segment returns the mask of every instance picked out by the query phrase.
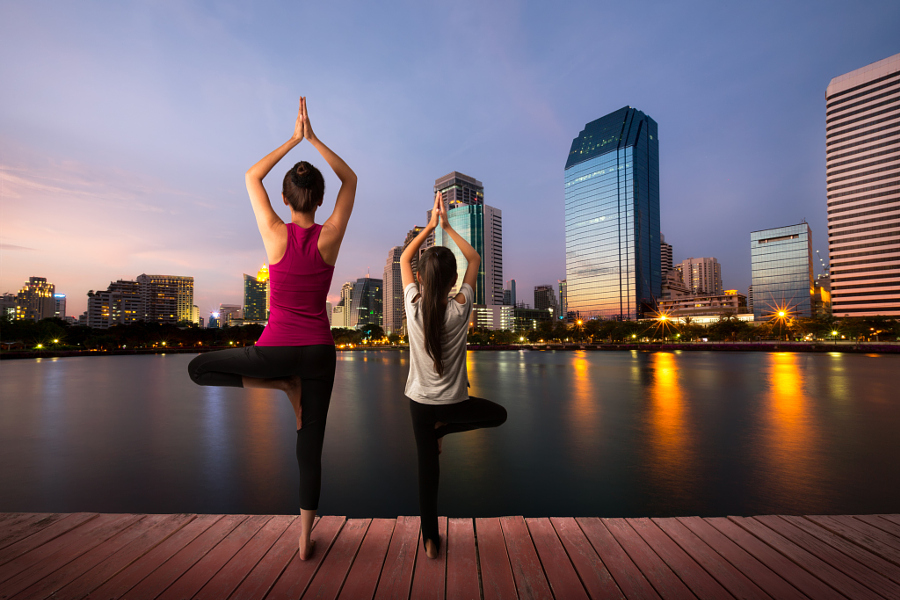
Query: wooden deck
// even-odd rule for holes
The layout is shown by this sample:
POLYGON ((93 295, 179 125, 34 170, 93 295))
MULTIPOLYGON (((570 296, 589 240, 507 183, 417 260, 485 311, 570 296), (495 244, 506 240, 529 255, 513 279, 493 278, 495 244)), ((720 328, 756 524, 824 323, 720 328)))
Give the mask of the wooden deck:
POLYGON ((380 598, 643 598, 814 598, 900 598, 900 515, 721 518, 610 519, 588 518, 530 518, 440 519, 443 544, 439 559, 427 560, 420 545, 418 517, 390 519, 348 519, 328 515, 317 520, 313 533, 317 546, 313 559, 303 562, 297 556, 299 520, 294 516, 74 514, 0 513, 0 598, 108 599, 191 598, 225 599, 336 598, 349 599, 380 598))

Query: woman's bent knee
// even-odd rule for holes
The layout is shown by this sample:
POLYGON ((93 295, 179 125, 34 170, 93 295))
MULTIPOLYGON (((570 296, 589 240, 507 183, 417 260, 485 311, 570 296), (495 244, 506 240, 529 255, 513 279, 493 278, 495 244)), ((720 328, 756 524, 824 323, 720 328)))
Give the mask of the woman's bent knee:
POLYGON ((200 377, 200 367, 202 363, 201 359, 203 355, 199 355, 190 361, 188 367, 189 375, 193 382, 199 385, 200 383, 199 379, 200 377))

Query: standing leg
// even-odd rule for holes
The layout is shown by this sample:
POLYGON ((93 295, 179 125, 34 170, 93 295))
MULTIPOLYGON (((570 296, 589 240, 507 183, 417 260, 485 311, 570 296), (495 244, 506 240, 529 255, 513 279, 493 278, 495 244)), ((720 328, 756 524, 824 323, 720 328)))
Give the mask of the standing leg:
POLYGON ((417 447, 419 500, 422 536, 428 558, 436 558, 440 544, 437 514, 437 501, 440 470, 438 452, 438 442, 435 427, 434 406, 421 404, 410 399, 410 410, 417 447))

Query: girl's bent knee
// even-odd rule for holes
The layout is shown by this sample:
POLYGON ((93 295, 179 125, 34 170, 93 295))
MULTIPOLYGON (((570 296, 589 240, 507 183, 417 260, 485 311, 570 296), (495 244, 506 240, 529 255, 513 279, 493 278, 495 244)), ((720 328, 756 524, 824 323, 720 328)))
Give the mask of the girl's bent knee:
POLYGON ((200 368, 202 355, 198 355, 198 356, 191 360, 188 366, 189 375, 194 383, 200 384, 199 380, 200 376, 200 368))

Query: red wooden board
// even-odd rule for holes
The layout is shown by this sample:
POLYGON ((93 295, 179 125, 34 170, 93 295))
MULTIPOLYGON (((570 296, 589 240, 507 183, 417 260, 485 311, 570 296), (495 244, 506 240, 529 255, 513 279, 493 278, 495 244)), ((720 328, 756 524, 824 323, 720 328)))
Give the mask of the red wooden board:
POLYGON ((410 592, 419 538, 420 522, 419 517, 401 516, 397 519, 376 591, 375 598, 379 600, 397 598, 407 598, 410 592))
POLYGON ((477 518, 475 524, 484 600, 511 599, 517 598, 516 586, 508 556, 503 532, 498 518, 477 518))
POLYGON ((598 555, 603 561, 618 586, 627 598, 637 598, 656 599, 660 597, 644 575, 604 525, 599 518, 578 518, 576 520, 598 555))
POLYGON ((395 523, 394 519, 373 519, 371 523, 341 591, 339 597, 347 600, 361 600, 373 598, 376 590, 392 535, 395 523))
POLYGON ((500 521, 506 541, 507 550, 518 593, 520 598, 548 598, 553 597, 551 591, 524 519, 520 515, 510 517, 501 517, 500 521))
POLYGON ((551 518, 550 521, 563 545, 589 596, 594 599, 600 598, 609 599, 624 599, 624 596, 601 559, 593 548, 574 518, 551 518))
POLYGON ((329 600, 337 598, 343 584, 370 523, 371 519, 348 519, 344 525, 302 598, 311 598, 319 600, 329 600))
POLYGON ((479 600, 481 596, 479 581, 474 523, 472 519, 451 518, 448 522, 447 545, 447 599, 452 600, 479 600))
POLYGON ((848 516, 809 516, 808 519, 862 546, 894 564, 900 566, 900 549, 896 545, 892 536, 863 522, 848 516))
POLYGON ((807 597, 780 576, 714 527, 705 519, 698 517, 683 517, 676 519, 710 547, 723 557, 733 566, 744 574, 773 598, 789 600, 801 600, 807 597))
POLYGON ((445 597, 445 582, 447 547, 447 517, 438 517, 438 531, 442 542, 436 559, 429 559, 425 553, 424 546, 420 535, 417 545, 418 549, 410 597, 425 600, 439 600, 445 597))
MULTIPOLYGON (((296 536, 289 540, 285 540, 285 535, 280 539, 279 544, 283 540, 292 546, 291 559, 266 597, 267 600, 289 599, 295 600, 301 596, 327 556, 332 545, 337 538, 345 522, 345 518, 336 516, 320 517, 311 534, 311 538, 317 542, 312 556, 306 562, 299 559, 299 537, 296 536)), ((299 524, 299 518, 294 522, 299 524)))
POLYGON ((66 516, 65 514, 42 513, 1 513, 5 518, 0 523, 0 549, 4 548, 36 532, 66 516))
POLYGON ((897 538, 897 543, 900 547, 900 524, 896 524, 889 520, 883 518, 877 515, 862 515, 853 517, 857 519, 893 535, 897 538))
POLYGON ((531 537, 550 586, 555 598, 576 599, 583 598, 587 600, 589 597, 553 526, 548 518, 530 518, 525 520, 531 537))
MULTIPOLYGON (((301 521, 295 514, 282 517, 288 520, 288 526, 277 538, 265 554, 240 583, 238 587, 233 591, 231 597, 236 599, 249 598, 263 598, 267 594, 297 551, 301 528, 301 521)), ((314 539, 319 521, 317 517, 312 530, 312 536, 314 539)), ((270 521, 266 528, 272 527, 274 523, 270 521)))
POLYGON ((601 521, 628 554, 647 579, 664 599, 694 599, 694 595, 653 550, 634 530, 625 519, 601 519, 601 521))
MULTIPOLYGON (((45 525, 44 521, 38 521, 32 524, 28 532, 22 532, 18 540, 0 550, 0 565, 4 565, 18 557, 40 546, 96 517, 97 513, 72 513, 50 522, 45 525)), ((0 581, 7 579, 0 574, 0 581)), ((48 516, 48 520, 53 519, 48 516)))

